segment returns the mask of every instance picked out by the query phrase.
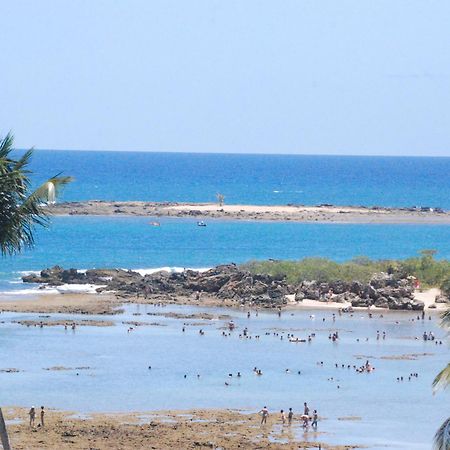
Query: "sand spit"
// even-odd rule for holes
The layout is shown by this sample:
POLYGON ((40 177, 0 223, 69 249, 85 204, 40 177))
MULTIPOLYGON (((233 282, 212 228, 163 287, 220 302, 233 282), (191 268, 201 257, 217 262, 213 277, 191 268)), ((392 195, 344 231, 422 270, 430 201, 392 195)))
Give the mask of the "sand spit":
POLYGON ((393 360, 401 360, 414 361, 419 359, 420 358, 428 356, 432 356, 435 354, 433 353, 410 353, 412 354, 392 355, 381 356, 365 355, 354 355, 355 358, 359 360, 363 359, 365 360, 370 359, 393 360))
POLYGON ((110 321, 94 320, 41 320, 21 320, 17 321, 12 321, 12 323, 16 323, 24 326, 31 327, 31 326, 38 327, 45 327, 50 326, 65 327, 69 328, 75 326, 75 327, 84 326, 88 326, 105 327, 114 326, 114 322, 110 321))
POLYGON ((0 312, 22 312, 44 314, 51 313, 76 314, 112 315, 124 312, 118 307, 123 303, 114 296, 116 295, 81 294, 45 294, 43 290, 43 295, 38 295, 28 296, 26 300, 8 297, 0 300, 0 312))
POLYGON ((131 201, 127 202, 113 202, 92 200, 83 202, 70 202, 53 205, 49 207, 52 213, 58 215, 86 215, 121 216, 176 217, 186 217, 202 219, 210 218, 219 219, 246 220, 310 222, 349 223, 419 223, 450 224, 450 213, 439 208, 418 207, 404 208, 394 208, 378 207, 321 205, 315 206, 293 205, 225 205, 221 207, 213 203, 185 203, 167 202, 163 203, 131 201))
POLYGON ((277 415, 271 415, 267 425, 261 428, 259 424, 260 418, 257 414, 247 414, 232 410, 202 410, 122 414, 101 414, 77 415, 69 412, 47 411, 45 428, 30 429, 27 418, 27 410, 23 408, 5 408, 4 413, 10 425, 8 426, 12 447, 17 450, 24 449, 94 449, 98 450, 171 449, 197 450, 223 448, 228 450, 246 449, 296 450, 300 448, 315 449, 320 448, 324 450, 349 450, 363 447, 348 445, 333 446, 319 441, 323 433, 308 431, 308 439, 300 430, 298 421, 290 427, 281 427, 277 415), (301 441, 295 436, 303 436, 301 441))

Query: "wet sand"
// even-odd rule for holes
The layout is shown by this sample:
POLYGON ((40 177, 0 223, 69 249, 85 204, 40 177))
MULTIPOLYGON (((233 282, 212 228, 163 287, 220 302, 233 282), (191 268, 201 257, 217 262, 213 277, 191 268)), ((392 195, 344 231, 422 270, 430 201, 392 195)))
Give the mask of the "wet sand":
POLYGON ((0 312, 18 312, 47 314, 52 313, 75 314, 112 315, 121 313, 120 305, 124 302, 117 299, 115 295, 83 294, 46 294, 44 290, 42 295, 37 295, 33 294, 19 298, 15 296, 0 296, 0 312))
MULTIPOLYGON (((193 306, 243 308, 247 310, 262 309, 255 305, 248 305, 242 306, 238 302, 230 300, 224 300, 204 294, 197 300, 195 296, 187 297, 170 294, 149 296, 149 298, 139 297, 123 297, 112 294, 44 294, 34 294, 20 299, 10 296, 0 297, 0 312, 17 312, 47 314, 55 313, 70 314, 101 315, 114 315, 123 313, 121 306, 127 304, 162 305, 186 305, 193 306)), ((292 300, 294 296, 287 295, 288 302, 282 311, 309 310, 337 310, 351 306, 350 303, 325 302, 306 299, 298 303, 292 300)), ((425 303, 426 313, 441 313, 448 305, 444 303, 434 304, 435 296, 441 292, 435 288, 424 292, 416 292, 416 297, 425 303), (433 304, 437 306, 430 309, 433 304)), ((152 313, 155 317, 160 316, 182 319, 209 319, 216 318, 206 313, 187 316, 171 312, 168 313, 152 313)), ((49 321, 42 317, 43 325, 64 325, 64 321, 49 321)), ((374 312, 386 313, 390 310, 383 308, 370 308, 374 312)), ((353 307, 355 311, 367 311, 366 307, 353 307)), ((33 323, 21 323, 25 325, 39 325, 40 321, 33 321, 33 323)), ((223 320, 231 319, 224 315, 217 318, 223 320)), ((84 323, 84 325, 98 325, 95 323, 84 323)), ((104 322, 100 321, 99 326, 106 326, 104 322)), ((79 325, 83 325, 83 321, 76 321, 79 325)), ((155 323, 151 325, 159 325, 155 323)))
POLYGON ((218 219, 248 220, 309 222, 350 223, 372 223, 399 224, 404 223, 429 224, 450 224, 450 212, 423 211, 413 208, 396 208, 349 206, 336 206, 330 205, 322 206, 284 205, 226 205, 222 206, 212 203, 185 203, 167 202, 163 203, 130 201, 131 202, 112 202, 91 200, 83 202, 70 202, 53 205, 49 208, 52 214, 59 215, 85 215, 118 216, 178 217, 187 217, 199 219, 213 218, 218 219))
MULTIPOLYGON (((30 429, 28 422, 28 410, 24 408, 4 408, 4 414, 7 421, 11 444, 14 449, 94 449, 98 450, 165 449, 209 449, 220 448, 228 450, 241 449, 258 449, 291 450, 303 448, 330 450, 349 450, 363 447, 342 445, 336 446, 320 442, 308 442, 308 436, 320 438, 320 420, 318 433, 310 429, 304 434, 297 417, 291 426, 282 426, 278 414, 270 414, 267 425, 261 427, 259 414, 231 410, 205 410, 171 411, 125 414, 101 414, 79 415, 69 412, 63 412, 50 410, 45 413, 45 428, 30 429)), ((39 408, 37 408, 36 423, 39 423, 39 408)))

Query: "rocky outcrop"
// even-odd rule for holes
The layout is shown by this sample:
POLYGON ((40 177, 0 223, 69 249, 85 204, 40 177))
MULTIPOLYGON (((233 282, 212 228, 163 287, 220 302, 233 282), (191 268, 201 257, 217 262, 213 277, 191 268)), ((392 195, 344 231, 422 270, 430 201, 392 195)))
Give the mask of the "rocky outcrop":
POLYGON ((441 295, 436 296, 435 303, 450 303, 450 299, 445 295, 443 294, 439 294, 441 295))
POLYGON ((54 266, 53 268, 45 269, 38 274, 32 274, 22 277, 23 282, 46 284, 52 286, 59 286, 65 284, 83 284, 104 285, 113 282, 117 284, 126 283, 139 278, 140 274, 136 272, 119 269, 92 269, 85 271, 80 271, 76 269, 64 269, 58 266, 54 266))
POLYGON ((122 296, 137 296, 168 295, 190 296, 204 293, 225 300, 233 300, 240 303, 248 303, 252 302, 271 307, 280 306, 287 303, 286 295, 294 293, 294 288, 281 279, 267 275, 254 275, 247 271, 242 270, 233 264, 218 266, 205 272, 187 270, 181 273, 171 273, 163 271, 143 276, 136 272, 117 269, 94 269, 83 272, 72 269, 65 270, 58 266, 44 270, 38 275, 29 275, 22 278, 24 282, 45 284, 52 286, 59 286, 63 284, 94 284, 106 286, 98 290, 114 290, 122 296))
POLYGON ((136 272, 119 269, 95 269, 84 271, 73 269, 65 270, 58 266, 44 270, 38 275, 23 276, 23 281, 58 286, 64 284, 91 284, 105 286, 98 289, 113 291, 124 297, 142 296, 146 297, 166 295, 175 296, 196 296, 204 293, 219 299, 235 301, 240 304, 254 303, 264 307, 277 307, 287 303, 286 295, 294 294, 297 302, 307 299, 338 302, 351 302, 352 306, 370 307, 374 306, 392 309, 419 310, 424 308, 423 303, 414 299, 414 287, 411 279, 399 277, 395 274, 378 273, 373 276, 369 283, 337 281, 329 282, 321 282, 313 280, 306 280, 296 285, 287 283, 284 278, 261 274, 253 274, 233 264, 218 266, 204 272, 189 270, 178 273, 171 273, 162 271, 144 276, 136 272))
POLYGON ((394 274, 376 273, 368 283, 336 281, 327 283, 322 283, 315 281, 304 281, 297 287, 295 295, 296 302, 305 299, 310 299, 322 301, 345 302, 351 302, 352 306, 368 307, 373 306, 394 309, 419 310, 424 308, 423 303, 414 299, 414 287, 411 279, 398 277, 394 274))

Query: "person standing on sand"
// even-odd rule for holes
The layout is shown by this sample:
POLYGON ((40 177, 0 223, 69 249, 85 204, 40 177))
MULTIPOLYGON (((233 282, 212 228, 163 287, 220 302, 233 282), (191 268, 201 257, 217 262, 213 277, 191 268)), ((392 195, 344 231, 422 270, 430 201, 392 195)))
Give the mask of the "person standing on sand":
POLYGON ((32 406, 29 412, 30 422, 30 427, 33 428, 34 428, 35 422, 35 414, 36 414, 34 406, 32 406))
POLYGON ((283 409, 282 411, 281 409, 280 414, 281 420, 283 425, 285 425, 286 421, 286 416, 283 409))
POLYGON ((40 417, 40 423, 41 427, 44 427, 44 419, 45 413, 44 406, 41 406, 40 417))
POLYGON ((293 413, 292 408, 289 408, 288 419, 288 424, 291 425, 293 418, 293 413))
POLYGON ((267 419, 269 414, 268 410, 266 406, 264 406, 262 410, 259 413, 262 415, 261 424, 262 425, 267 423, 267 419))

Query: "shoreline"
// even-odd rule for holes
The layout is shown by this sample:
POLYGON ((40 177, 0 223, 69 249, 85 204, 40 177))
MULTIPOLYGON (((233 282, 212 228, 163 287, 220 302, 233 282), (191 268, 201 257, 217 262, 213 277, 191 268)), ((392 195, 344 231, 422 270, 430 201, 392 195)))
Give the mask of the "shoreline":
MULTIPOLYGON (((241 304, 231 300, 224 300, 204 295, 199 301, 192 297, 183 296, 155 295, 147 298, 130 296, 124 297, 111 294, 88 293, 48 294, 43 290, 42 294, 35 294, 25 295, 18 299, 12 296, 0 296, 0 313, 63 314, 68 314, 118 316, 118 320, 124 312, 123 307, 127 305, 153 305, 166 306, 177 305, 210 308, 221 308, 240 311, 255 310, 276 312, 277 308, 262 307, 257 305, 241 304)), ((323 310, 337 311, 341 309, 350 307, 352 303, 328 302, 308 299, 298 302, 293 301, 289 295, 287 304, 282 307, 283 312, 323 310)), ((447 303, 438 303, 435 307, 429 308, 434 302, 434 296, 438 294, 437 289, 430 289, 423 292, 416 291, 415 297, 424 302, 427 314, 439 314, 447 308, 447 303)), ((391 310, 387 308, 375 307, 361 307, 352 307, 354 312, 369 311, 373 313, 379 312, 383 314, 398 313, 411 313, 415 311, 405 310, 391 310)))
MULTIPOLYGON (((78 414, 73 412, 48 409, 45 415, 45 426, 31 429, 28 422, 28 409, 19 407, 5 407, 3 411, 6 419, 12 447, 16 449, 26 449, 30 448, 49 449, 59 448, 66 449, 94 448, 98 450, 147 448, 170 449, 176 448, 193 449, 222 448, 226 449, 249 448, 269 448, 273 450, 292 450, 300 448, 320 448, 324 450, 347 450, 365 447, 357 445, 334 445, 328 443, 329 437, 320 420, 318 430, 310 429, 305 432, 301 426, 298 411, 292 424, 282 426, 278 416, 273 410, 266 425, 260 426, 260 417, 256 412, 231 409, 203 409, 152 411, 128 413, 102 413, 78 414)), ((37 411, 36 426, 39 422, 39 411, 37 411)))
POLYGON ((220 206, 215 203, 150 202, 134 201, 103 201, 92 200, 80 202, 66 202, 48 206, 49 213, 59 216, 94 216, 125 217, 130 216, 156 218, 160 217, 206 219, 221 219, 251 221, 287 221, 309 223, 394 224, 450 224, 450 212, 441 209, 423 208, 402 208, 325 205, 312 206, 298 205, 226 205, 220 206))

